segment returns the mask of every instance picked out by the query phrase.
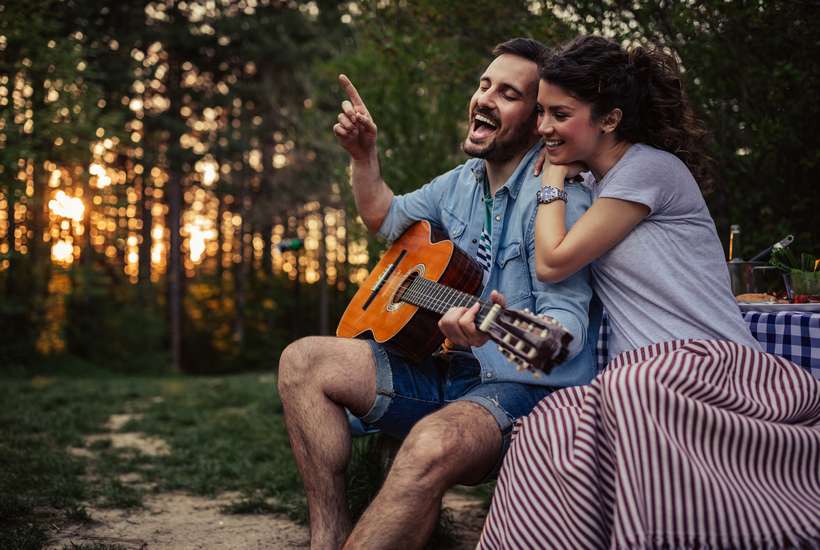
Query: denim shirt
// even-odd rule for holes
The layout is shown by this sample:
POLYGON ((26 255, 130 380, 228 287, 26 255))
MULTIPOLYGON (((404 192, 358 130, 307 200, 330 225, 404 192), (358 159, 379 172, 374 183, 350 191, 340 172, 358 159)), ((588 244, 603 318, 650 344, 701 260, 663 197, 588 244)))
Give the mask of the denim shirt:
MULTIPOLYGON (((480 297, 488 301, 491 290, 496 289, 506 296, 508 308, 529 310, 555 318, 573 335, 569 359, 548 373, 537 378, 527 371, 520 372, 497 350, 497 344, 491 340, 482 346, 471 348, 481 366, 482 383, 508 381, 551 386, 569 386, 585 384, 591 381, 595 370, 595 351, 600 314, 596 299, 590 324, 590 305, 593 297, 589 269, 585 268, 559 283, 540 282, 536 277, 534 231, 536 211, 536 191, 541 187, 540 178, 532 175, 534 163, 541 145, 535 145, 525 156, 509 179, 495 194, 492 207, 492 263, 487 283, 480 297)), ((393 198, 387 215, 378 233, 389 241, 395 240, 415 221, 426 220, 446 233, 451 240, 471 257, 476 258, 479 240, 485 221, 485 206, 483 202, 483 183, 487 172, 482 159, 471 160, 436 178, 416 191, 393 198)), ((567 184, 566 189, 568 196, 566 215, 568 229, 589 207, 591 202, 589 190, 580 184, 567 184)))

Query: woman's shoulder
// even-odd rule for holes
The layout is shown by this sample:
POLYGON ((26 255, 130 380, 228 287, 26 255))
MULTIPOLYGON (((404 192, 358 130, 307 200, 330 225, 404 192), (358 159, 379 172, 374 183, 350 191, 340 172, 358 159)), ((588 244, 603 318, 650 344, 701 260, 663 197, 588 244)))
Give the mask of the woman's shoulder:
POLYGON ((662 171, 669 175, 679 174, 684 175, 688 174, 691 175, 688 169, 682 160, 675 155, 667 151, 642 143, 636 143, 631 147, 626 156, 627 164, 643 170, 662 171))
POLYGON ((608 189, 612 191, 617 188, 633 188, 646 190, 652 188, 663 188, 667 190, 678 188, 687 188, 693 185, 697 187, 693 176, 685 164, 675 155, 666 151, 641 143, 633 144, 621 159, 600 182, 599 190, 608 189))
POLYGON ((595 188, 595 193, 598 198, 614 198, 640 203, 649 207, 651 214, 655 215, 666 212, 683 198, 688 205, 698 189, 691 173, 683 162, 673 154, 645 144, 638 143, 633 145, 595 188))

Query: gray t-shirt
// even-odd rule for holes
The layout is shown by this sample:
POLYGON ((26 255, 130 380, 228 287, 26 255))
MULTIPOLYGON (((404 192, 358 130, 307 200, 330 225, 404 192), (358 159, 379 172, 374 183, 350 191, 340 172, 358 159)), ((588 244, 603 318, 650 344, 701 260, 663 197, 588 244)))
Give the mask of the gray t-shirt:
POLYGON ((646 205, 651 211, 624 239, 591 264, 595 287, 608 313, 611 331, 608 347, 610 359, 621 352, 654 343, 685 338, 729 340, 761 350, 743 319, 730 287, 730 279, 723 252, 714 224, 697 183, 684 163, 674 155, 643 144, 634 144, 599 183, 589 174, 588 179, 594 198, 616 198, 646 205))

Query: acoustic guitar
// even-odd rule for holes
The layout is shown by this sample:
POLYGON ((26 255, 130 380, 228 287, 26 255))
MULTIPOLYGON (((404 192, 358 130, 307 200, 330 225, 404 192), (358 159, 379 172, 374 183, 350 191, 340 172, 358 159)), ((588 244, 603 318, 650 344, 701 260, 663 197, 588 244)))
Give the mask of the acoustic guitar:
POLYGON ((481 305, 476 317, 476 326, 498 344, 499 351, 520 369, 526 369, 537 375, 548 371, 566 359, 572 335, 555 320, 537 316, 526 310, 507 309, 475 297, 481 290, 483 270, 472 258, 432 228, 428 221, 420 221, 412 225, 386 252, 349 303, 339 323, 336 334, 341 337, 367 337, 384 344, 411 360, 420 361, 435 352, 445 339, 437 324, 442 315, 452 307, 469 307, 477 302, 481 305))

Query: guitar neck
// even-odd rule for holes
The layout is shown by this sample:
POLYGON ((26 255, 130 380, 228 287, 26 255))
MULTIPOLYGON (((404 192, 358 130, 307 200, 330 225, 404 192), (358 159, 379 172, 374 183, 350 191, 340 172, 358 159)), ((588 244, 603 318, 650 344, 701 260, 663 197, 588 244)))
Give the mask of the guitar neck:
POLYGON ((492 308, 493 304, 482 300, 472 295, 424 278, 418 275, 401 296, 400 300, 439 314, 443 314, 453 307, 470 307, 477 303, 481 304, 476 317, 476 324, 480 322, 492 308))

